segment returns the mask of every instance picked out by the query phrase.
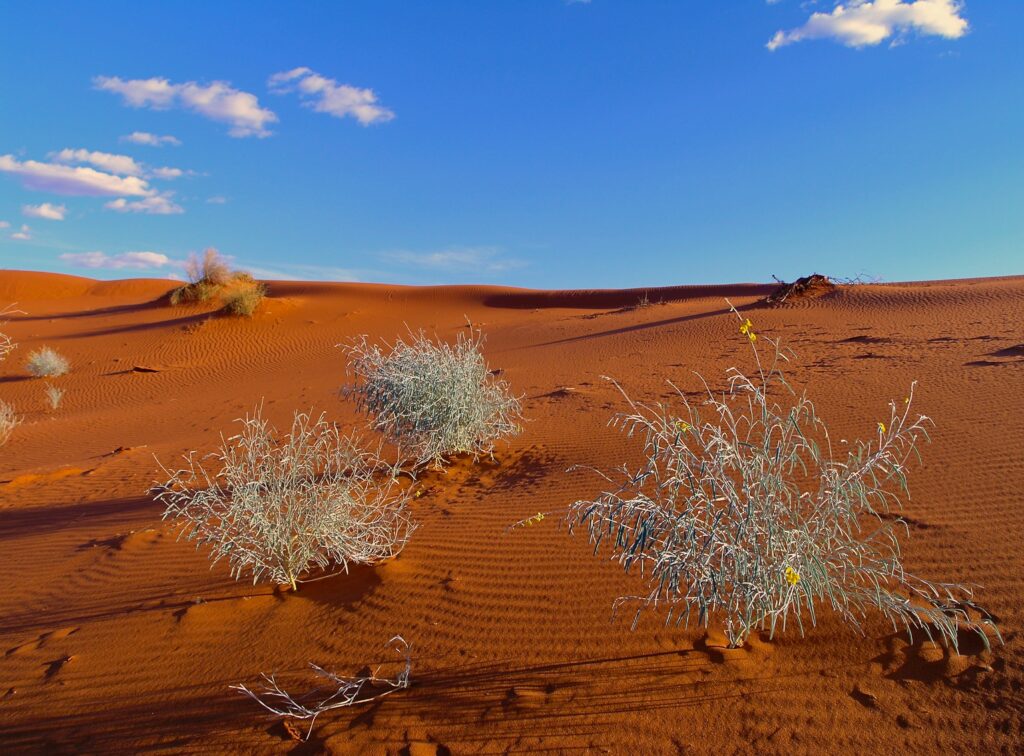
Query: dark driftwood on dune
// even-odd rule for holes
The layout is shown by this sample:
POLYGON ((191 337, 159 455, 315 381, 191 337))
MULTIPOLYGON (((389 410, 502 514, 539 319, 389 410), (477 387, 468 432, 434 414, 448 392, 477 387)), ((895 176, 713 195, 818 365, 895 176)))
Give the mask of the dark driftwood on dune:
POLYGON ((765 303, 772 306, 782 305, 787 299, 819 296, 833 290, 836 286, 827 277, 816 273, 809 276, 799 278, 791 283, 786 283, 773 275, 773 279, 781 285, 765 299, 765 303))

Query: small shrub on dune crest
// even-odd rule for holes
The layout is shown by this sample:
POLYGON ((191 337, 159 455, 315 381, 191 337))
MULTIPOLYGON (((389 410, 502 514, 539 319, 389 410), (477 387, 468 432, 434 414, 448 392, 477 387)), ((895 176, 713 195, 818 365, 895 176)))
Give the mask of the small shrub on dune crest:
POLYGON ((20 418, 15 414, 14 407, 10 404, 0 400, 0 446, 4 445, 9 439, 14 430, 21 422, 20 418))
POLYGON ((432 463, 438 466, 450 455, 468 452, 475 460, 482 454, 493 454, 495 442, 520 432, 521 409, 519 400, 510 394, 508 384, 491 376, 481 350, 484 336, 460 333, 455 345, 432 342, 421 332, 412 335, 409 344, 400 338, 388 349, 369 344, 366 335, 344 348, 349 356, 349 371, 356 377, 356 383, 345 387, 342 393, 355 398, 360 409, 371 415, 373 426, 402 448, 410 449, 418 465, 432 463))
POLYGON ((202 259, 193 254, 186 264, 186 273, 190 282, 176 289, 169 294, 169 300, 172 305, 201 303, 220 298, 223 305, 222 309, 229 314, 251 316, 266 295, 266 285, 254 280, 250 274, 239 271, 232 271, 227 263, 215 249, 211 248, 204 251, 202 259))
POLYGON ((222 296, 225 311, 233 315, 251 317, 266 296, 266 287, 263 283, 253 280, 250 276, 242 275, 237 278, 227 287, 222 296))
POLYGON ((233 274, 228 264, 214 248, 205 249, 202 259, 193 254, 185 264, 185 268, 190 284, 205 283, 215 286, 223 286, 231 281, 233 274))
POLYGON ((43 347, 30 354, 26 366, 30 374, 36 377, 54 377, 64 375, 70 371, 70 365, 67 359, 50 347, 43 347))
POLYGON ((259 409, 242 421, 242 432, 225 440, 215 457, 220 468, 211 474, 192 453, 186 456, 186 466, 170 475, 155 498, 166 506, 163 517, 184 521, 181 535, 211 548, 213 562, 226 558, 236 579, 250 571, 254 583, 265 577, 296 589, 302 575, 314 567, 324 568, 333 563, 347 570, 349 564, 373 564, 398 554, 414 528, 407 506, 410 492, 397 481, 398 470, 382 461, 379 455, 361 449, 354 437, 343 437, 322 413, 315 421, 307 414, 296 412, 290 433, 281 439, 259 409))
POLYGON ((596 551, 607 540, 615 559, 628 570, 636 565, 650 578, 648 595, 621 598, 615 603, 638 602, 637 617, 645 607, 668 606, 666 622, 708 624, 713 615, 723 615, 727 640, 736 647, 755 629, 785 630, 788 618, 794 620, 803 634, 803 611, 815 625, 818 605, 827 604, 855 629, 872 609, 909 633, 918 628, 956 648, 961 625, 978 633, 987 645, 986 627, 999 636, 991 617, 971 601, 971 591, 965 586, 927 581, 904 571, 897 537, 907 524, 888 516, 890 504, 901 505, 898 495, 882 489, 894 480, 906 494, 905 466, 920 437, 928 438, 923 414, 911 422, 912 391, 900 404, 890 403, 890 417, 878 422, 875 442, 858 442, 843 461, 834 461, 828 432, 804 394, 786 411, 768 398, 770 384, 777 382, 794 394, 777 366, 786 359, 775 341, 775 359, 767 370, 760 363, 751 322, 739 320, 754 352, 760 378, 756 383, 735 368, 729 368, 729 392, 717 400, 709 388, 706 402, 713 420, 705 419, 678 388, 682 408, 636 403, 623 392, 631 410, 612 420, 629 436, 643 438, 644 461, 637 471, 624 466, 621 484, 601 473, 613 487, 593 500, 575 501, 568 514, 570 529, 586 526, 596 551), (799 465, 804 478, 817 479, 817 491, 801 491, 794 471, 799 465), (808 433, 819 427, 827 442, 827 457, 808 433))

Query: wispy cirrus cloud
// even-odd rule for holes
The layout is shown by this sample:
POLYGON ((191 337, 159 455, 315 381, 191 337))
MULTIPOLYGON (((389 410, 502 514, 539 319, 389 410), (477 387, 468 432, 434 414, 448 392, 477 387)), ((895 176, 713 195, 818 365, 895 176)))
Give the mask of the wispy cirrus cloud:
POLYGON ((160 147, 165 145, 178 146, 182 144, 180 140, 173 136, 169 135, 157 135, 147 132, 141 132, 137 131, 120 137, 120 141, 149 146, 160 147))
POLYGON ((297 91, 304 100, 304 105, 318 112, 324 112, 338 118, 352 117, 363 125, 391 121, 395 116, 394 112, 378 103, 376 94, 372 89, 355 87, 347 84, 339 84, 336 80, 325 77, 306 67, 301 67, 272 75, 268 80, 269 90, 277 95, 297 91))
POLYGON ((121 213, 138 213, 154 215, 168 215, 184 213, 184 209, 173 201, 174 192, 164 192, 151 195, 139 200, 130 201, 124 198, 120 198, 105 203, 104 207, 121 213))
POLYGON ((811 39, 833 39, 847 46, 856 48, 876 45, 891 38, 897 41, 912 33, 956 39, 967 33, 969 26, 963 15, 963 3, 958 0, 851 0, 837 3, 831 13, 816 12, 800 27, 787 31, 778 31, 766 46, 772 51, 784 46, 811 39))
POLYGON ((22 213, 27 217, 58 221, 64 220, 67 210, 66 206, 62 205, 54 205, 50 203, 43 203, 39 205, 22 205, 22 213))
POLYGON ((274 112, 260 106, 257 95, 236 89, 227 82, 219 81, 203 84, 193 81, 174 83, 165 78, 158 77, 126 80, 119 77, 98 76, 93 79, 94 88, 120 95, 126 105, 162 110, 180 107, 216 121, 230 124, 229 135, 236 137, 265 137, 271 134, 267 126, 278 120, 274 112))
POLYGON ((149 251, 133 251, 110 255, 100 251, 77 253, 66 253, 59 255, 59 259, 76 266, 85 268, 118 270, 123 269, 159 269, 170 265, 177 267, 181 266, 181 261, 174 261, 165 254, 149 251))
POLYGON ((74 196, 146 196, 154 192, 146 180, 136 176, 120 176, 83 166, 74 166, 30 160, 20 161, 10 154, 0 155, 0 172, 6 172, 19 177, 27 188, 74 196))
POLYGON ((388 263, 409 266, 428 270, 470 273, 478 271, 489 273, 500 273, 524 267, 527 263, 514 259, 502 258, 497 247, 484 247, 452 247, 437 251, 422 252, 405 250, 386 251, 379 255, 381 260, 388 263))

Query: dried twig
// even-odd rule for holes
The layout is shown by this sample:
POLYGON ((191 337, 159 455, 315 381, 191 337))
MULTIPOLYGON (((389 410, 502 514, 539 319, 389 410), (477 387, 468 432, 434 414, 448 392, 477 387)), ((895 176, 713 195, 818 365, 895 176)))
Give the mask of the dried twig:
POLYGON ((276 680, 274 675, 261 675, 265 685, 255 691, 242 684, 229 686, 248 696, 269 712, 277 716, 311 721, 306 738, 308 739, 316 719, 322 712, 346 707, 379 699, 410 686, 411 658, 411 647, 402 636, 397 635, 388 642, 388 646, 401 655, 405 665, 394 677, 380 677, 380 665, 371 675, 348 677, 339 676, 311 662, 310 667, 318 677, 323 678, 330 683, 329 687, 321 686, 301 695, 294 695, 283 689, 276 680))

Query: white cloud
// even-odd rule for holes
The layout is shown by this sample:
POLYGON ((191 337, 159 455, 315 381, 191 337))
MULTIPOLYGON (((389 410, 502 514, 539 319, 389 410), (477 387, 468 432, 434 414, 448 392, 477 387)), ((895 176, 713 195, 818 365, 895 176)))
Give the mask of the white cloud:
POLYGON ((231 126, 229 133, 233 137, 268 136, 271 132, 266 128, 267 124, 278 120, 276 114, 260 106, 257 97, 253 94, 235 89, 226 82, 216 81, 206 85, 191 81, 177 84, 163 78, 124 80, 118 77, 97 76, 93 80, 95 88, 121 95, 127 105, 134 107, 149 107, 155 109, 167 109, 177 106, 193 111, 213 120, 226 123, 231 126))
POLYGON ((137 144, 151 146, 160 147, 166 144, 174 146, 181 146, 181 141, 175 137, 170 135, 159 136, 148 132, 141 132, 137 131, 127 135, 120 137, 120 140, 137 144))
POLYGON ((23 224, 18 232, 15 232, 10 235, 11 239, 24 241, 25 240, 31 240, 30 228, 27 224, 23 224))
POLYGON ((359 88, 346 84, 340 84, 335 80, 324 77, 308 68, 302 67, 275 74, 268 79, 268 85, 271 91, 278 94, 299 91, 300 97, 308 98, 303 104, 319 112, 327 113, 338 118, 353 117, 364 125, 392 120, 395 116, 394 112, 378 104, 376 95, 373 90, 366 88, 359 88))
POLYGON ((479 271, 495 273, 523 267, 525 263, 518 260, 500 259, 498 251, 495 247, 454 247, 443 250, 431 252, 416 252, 403 250, 384 252, 379 256, 386 262, 435 270, 467 272, 479 271))
POLYGON ((72 149, 66 148, 60 151, 50 154, 51 159, 61 163, 87 163, 107 172, 113 174, 131 176, 140 176, 144 173, 142 166, 129 156, 82 149, 72 149))
POLYGON ((123 213, 139 213, 159 215, 182 214, 184 209, 172 201, 173 192, 165 192, 160 194, 155 194, 136 201, 129 201, 125 198, 121 198, 105 203, 104 207, 123 213))
POLYGON ((178 178, 184 175, 184 171, 181 169, 170 167, 159 167, 161 168, 156 168, 151 171, 151 175, 157 178, 169 180, 178 178))
POLYGON ((67 195, 106 196, 126 195, 133 196, 147 196, 153 192, 146 181, 138 177, 132 176, 123 177, 81 166, 74 167, 66 165, 29 160, 22 162, 9 155, 0 155, 0 172, 7 172, 20 177, 27 188, 67 195))
POLYGON ((781 47, 808 39, 833 39, 849 47, 860 47, 876 45, 896 35, 896 44, 911 32, 953 39, 961 37, 968 31, 968 21, 962 16, 963 4, 957 0, 850 0, 845 3, 839 2, 831 13, 815 12, 803 26, 789 31, 778 31, 766 46, 773 51, 781 47))
POLYGON ((50 203, 43 203, 39 205, 22 205, 22 212, 25 216, 35 218, 59 221, 64 220, 67 210, 66 206, 62 205, 54 205, 50 203))
POLYGON ((0 229, 4 229, 9 228, 10 224, 9 222, 5 221, 0 221, 0 229))
POLYGON ((209 204, 227 204, 227 198, 223 196, 217 195, 209 197, 206 201, 209 204))
POLYGON ((79 253, 66 253, 59 256, 61 260, 82 267, 94 269, 143 269, 160 268, 170 264, 177 264, 164 254, 150 251, 138 251, 126 252, 114 255, 108 255, 101 251, 79 253))

